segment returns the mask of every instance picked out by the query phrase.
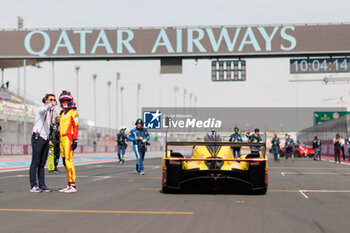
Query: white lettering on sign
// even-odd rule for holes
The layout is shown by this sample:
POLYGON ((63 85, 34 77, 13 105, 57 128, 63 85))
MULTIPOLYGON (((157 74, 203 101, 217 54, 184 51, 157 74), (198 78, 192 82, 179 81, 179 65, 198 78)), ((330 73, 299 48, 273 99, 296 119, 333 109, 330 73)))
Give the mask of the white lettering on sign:
POLYGON ((125 47, 128 51, 130 53, 136 53, 136 52, 132 46, 131 46, 130 42, 133 40, 134 36, 134 32, 131 30, 117 30, 117 53, 123 54, 123 47, 125 47), (126 34, 127 34, 127 38, 125 39, 123 39, 123 35, 126 34))
POLYGON ((74 30, 73 33, 75 34, 79 34, 80 36, 80 54, 86 54, 86 35, 92 33, 92 30, 74 30))
POLYGON ((208 119, 204 121, 202 120, 198 120, 194 118, 190 119, 182 120, 171 120, 171 118, 167 125, 166 123, 165 125, 165 119, 163 119, 163 124, 164 128, 221 128, 222 124, 222 122, 221 120, 217 120, 214 118, 208 118, 208 119))
POLYGON ((187 52, 192 53, 193 51, 193 45, 194 45, 198 48, 199 52, 201 52, 202 53, 207 51, 203 46, 201 43, 201 41, 204 37, 204 30, 202 29, 187 29, 187 52), (196 37, 194 37, 194 34, 195 32, 199 35, 196 37))
POLYGON ((42 31, 32 31, 27 34, 24 41, 24 45, 27 52, 33 55, 42 56, 46 56, 46 54, 45 54, 48 50, 50 46, 51 43, 49 35, 46 32, 42 31), (39 34, 43 37, 44 41, 43 47, 38 51, 34 51, 31 46, 31 40, 34 34, 39 34))
POLYGON ((207 29, 206 29, 208 36, 210 40, 211 45, 214 51, 214 52, 218 52, 222 41, 222 39, 224 39, 229 52, 231 52, 233 51, 237 41, 238 36, 241 30, 241 28, 237 27, 233 38, 231 42, 231 40, 227 30, 227 28, 222 28, 218 40, 216 40, 212 29, 211 28, 207 29))
POLYGON ((261 49, 256 38, 254 33, 251 27, 248 27, 244 36, 238 49, 239 52, 243 51, 245 45, 253 45, 255 51, 261 51, 261 49))
POLYGON ((111 46, 104 31, 105 30, 101 30, 99 34, 91 51, 91 54, 95 54, 97 48, 100 47, 104 47, 107 53, 109 54, 113 54, 113 51, 111 46))
POLYGON ((286 40, 290 42, 290 46, 289 47, 285 47, 285 46, 281 44, 280 48, 283 50, 288 51, 293 50, 296 46, 297 42, 295 37, 286 33, 286 30, 289 29, 293 31, 295 31, 295 27, 293 26, 286 26, 281 29, 281 37, 286 40))
POLYGON ((75 54, 75 52, 68 36, 66 30, 62 31, 59 38, 53 51, 53 54, 57 54, 59 48, 63 47, 67 49, 69 54, 75 54))
POLYGON ((153 55, 160 53, 164 55, 177 53, 198 54, 205 54, 209 52, 220 53, 243 53, 248 50, 250 53, 254 52, 273 51, 273 47, 281 52, 295 50, 297 43, 297 38, 292 34, 296 31, 294 26, 281 26, 267 27, 260 26, 256 27, 233 27, 211 28, 181 28, 171 29, 163 28, 158 31, 154 30, 144 38, 142 36, 142 31, 147 29, 116 29, 115 31, 107 30, 84 30, 86 29, 67 31, 69 30, 62 30, 58 37, 49 31, 36 30, 27 33, 24 40, 24 45, 25 49, 29 54, 42 57, 59 54, 59 56, 70 55, 123 55, 128 54, 139 55, 133 46, 134 44, 139 51, 140 55, 153 55), (142 47, 146 44, 151 46, 148 48, 142 47), (115 32, 115 37, 109 36, 115 32), (139 38, 134 38, 136 34, 139 38), (43 42, 38 43, 38 39, 43 42), (137 30, 137 34, 133 33, 137 30))
POLYGON ((152 52, 153 53, 155 53, 158 47, 159 46, 163 46, 167 49, 168 53, 174 53, 174 50, 172 46, 165 30, 166 29, 161 29, 156 41, 153 47, 152 52))
POLYGON ((258 27, 258 29, 261 34, 265 40, 266 44, 265 50, 267 51, 271 51, 271 48, 272 40, 277 32, 278 31, 278 27, 276 25, 273 30, 271 34, 269 36, 267 33, 264 27, 258 27))

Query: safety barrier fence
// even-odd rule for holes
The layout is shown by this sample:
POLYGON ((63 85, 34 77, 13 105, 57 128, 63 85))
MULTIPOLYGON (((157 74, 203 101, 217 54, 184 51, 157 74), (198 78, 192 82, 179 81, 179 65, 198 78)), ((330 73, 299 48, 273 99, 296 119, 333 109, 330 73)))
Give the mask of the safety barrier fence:
MULTIPOLYGON (((11 144, 0 144, 0 156, 19 155, 31 155, 32 153, 32 147, 31 145, 11 144)), ((75 153, 112 153, 117 152, 117 146, 104 146, 96 145, 98 146, 92 145, 78 145, 78 146, 75 151, 75 153)), ((150 146, 149 148, 148 146, 148 151, 159 151, 164 149, 160 146, 150 146)), ((127 150, 125 151, 130 152, 133 151, 132 146, 128 146, 127 150)))

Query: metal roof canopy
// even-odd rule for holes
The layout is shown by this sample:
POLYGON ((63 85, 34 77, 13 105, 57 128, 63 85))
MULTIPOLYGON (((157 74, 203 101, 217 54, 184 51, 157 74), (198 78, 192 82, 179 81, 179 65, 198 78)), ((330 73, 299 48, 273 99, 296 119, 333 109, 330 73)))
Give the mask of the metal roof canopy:
MULTIPOLYGON (((21 67, 24 65, 24 59, 0 59, 0 69, 6 68, 10 68, 21 67)), ((28 59, 27 61, 27 65, 35 65, 40 62, 35 59, 28 59)))

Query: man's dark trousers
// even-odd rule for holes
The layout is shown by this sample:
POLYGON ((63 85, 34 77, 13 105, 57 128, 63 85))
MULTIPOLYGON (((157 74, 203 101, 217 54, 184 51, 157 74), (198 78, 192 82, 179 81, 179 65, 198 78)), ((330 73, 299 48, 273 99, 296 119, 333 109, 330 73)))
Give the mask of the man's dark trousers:
POLYGON ((37 174, 39 182, 39 186, 40 188, 44 186, 45 186, 44 173, 44 167, 46 163, 48 155, 49 144, 48 141, 44 139, 40 137, 37 139, 32 138, 32 160, 29 173, 30 173, 30 180, 31 188, 32 188, 37 185, 36 178, 36 174, 37 174))
POLYGON ((57 143, 59 144, 54 144, 54 163, 55 171, 58 171, 57 167, 58 167, 59 160, 60 156, 60 149, 59 145, 61 144, 57 143))
POLYGON ((335 148, 334 150, 335 162, 338 162, 336 161, 340 162, 340 153, 341 149, 339 148, 335 148))

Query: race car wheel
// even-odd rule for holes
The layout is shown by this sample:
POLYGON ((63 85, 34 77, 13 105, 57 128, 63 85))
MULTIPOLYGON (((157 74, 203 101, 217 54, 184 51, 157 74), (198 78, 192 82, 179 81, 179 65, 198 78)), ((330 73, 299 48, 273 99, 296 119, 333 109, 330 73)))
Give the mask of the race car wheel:
POLYGON ((301 157, 300 152, 299 151, 295 151, 294 154, 295 157, 301 157))
POLYGON ((180 191, 178 189, 168 188, 170 187, 163 186, 162 188, 162 192, 165 193, 177 193, 180 191))
POLYGON ((166 162, 165 180, 165 184, 163 186, 163 192, 165 193, 169 192, 173 192, 172 190, 179 187, 179 185, 181 178, 181 165, 179 162, 167 161, 166 162), (173 187, 175 188, 170 188, 173 187))
POLYGON ((280 157, 284 157, 285 155, 285 154, 281 149, 279 153, 280 157))

